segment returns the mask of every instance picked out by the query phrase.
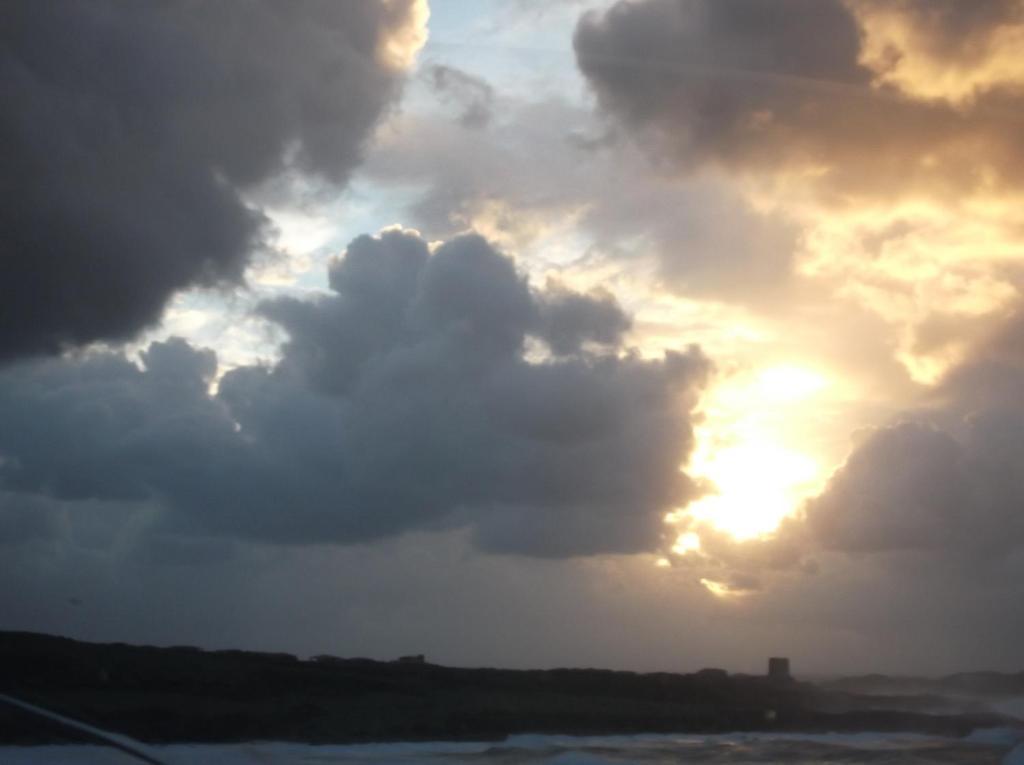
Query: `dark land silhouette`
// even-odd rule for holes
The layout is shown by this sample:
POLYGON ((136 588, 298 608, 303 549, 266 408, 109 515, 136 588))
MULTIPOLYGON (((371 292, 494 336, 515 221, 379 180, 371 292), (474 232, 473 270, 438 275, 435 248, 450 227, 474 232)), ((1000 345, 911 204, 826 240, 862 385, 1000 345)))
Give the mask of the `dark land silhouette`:
MULTIPOLYGON (((976 728, 1017 724, 1016 720, 991 711, 990 700, 1024 695, 1024 675, 982 673, 914 683, 877 676, 816 684, 780 677, 737 675, 713 668, 690 674, 624 672, 595 669, 514 670, 443 667, 412 657, 393 662, 320 656, 304 661, 292 655, 235 650, 207 651, 192 647, 160 647, 86 643, 65 638, 25 632, 0 632, 0 691, 95 726, 151 742, 224 742, 274 740, 319 743, 444 739, 499 739, 515 733, 618 734, 649 732, 809 731, 909 731, 961 737, 976 728)), ((22 711, 0 707, 0 744, 36 744, 74 740, 68 731, 22 711)))

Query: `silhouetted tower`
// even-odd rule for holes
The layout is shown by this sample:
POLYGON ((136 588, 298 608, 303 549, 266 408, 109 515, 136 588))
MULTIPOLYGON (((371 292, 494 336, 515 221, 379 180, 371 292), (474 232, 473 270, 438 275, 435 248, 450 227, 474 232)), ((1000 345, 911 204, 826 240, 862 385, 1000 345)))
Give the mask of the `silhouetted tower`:
POLYGON ((790 663, 788 658, 780 657, 771 657, 768 662, 768 676, 771 681, 776 682, 786 682, 791 679, 790 670, 790 663))

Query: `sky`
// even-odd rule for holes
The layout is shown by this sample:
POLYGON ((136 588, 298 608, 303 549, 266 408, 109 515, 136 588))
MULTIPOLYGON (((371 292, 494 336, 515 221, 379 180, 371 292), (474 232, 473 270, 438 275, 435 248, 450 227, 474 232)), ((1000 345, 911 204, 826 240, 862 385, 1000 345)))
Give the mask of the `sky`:
POLYGON ((432 0, 160 2, 15 0, 2 6, 0 146, 0 626, 98 640, 388 658, 417 652, 446 665, 763 671, 768 655, 789 655, 796 673, 1020 671, 1024 644, 1024 205, 1024 3, 1019 0, 432 0))

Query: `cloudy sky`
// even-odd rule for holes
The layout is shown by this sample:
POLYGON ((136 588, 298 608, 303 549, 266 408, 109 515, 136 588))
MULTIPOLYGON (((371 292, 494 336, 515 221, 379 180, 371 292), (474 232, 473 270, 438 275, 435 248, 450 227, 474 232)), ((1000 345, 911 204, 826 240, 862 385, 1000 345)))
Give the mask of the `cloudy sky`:
POLYGON ((79 638, 392 658, 413 651, 450 665, 761 670, 767 655, 790 655, 798 672, 939 672, 1024 665, 1024 140, 1023 0, 429 0, 162 2, 13 0, 0 9, 0 156, 0 628, 50 631, 79 638))

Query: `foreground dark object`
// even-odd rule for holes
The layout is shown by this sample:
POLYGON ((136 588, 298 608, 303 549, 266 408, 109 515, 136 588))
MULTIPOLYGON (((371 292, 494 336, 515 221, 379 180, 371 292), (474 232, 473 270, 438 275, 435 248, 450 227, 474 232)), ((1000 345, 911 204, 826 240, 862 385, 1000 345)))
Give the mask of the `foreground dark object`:
POLYGON ((118 734, 112 734, 63 716, 12 697, 0 693, 0 706, 30 715, 37 723, 41 721, 48 725, 55 723, 62 730, 71 730, 73 734, 89 742, 114 748, 138 760, 154 765, 163 765, 162 761, 144 751, 141 745, 118 734))
MULTIPOLYGON (((223 742, 260 739, 330 743, 411 739, 496 738, 523 732, 590 734, 649 732, 718 732, 748 730, 858 731, 896 730, 959 736, 975 728, 1008 724, 1007 718, 977 710, 939 715, 913 711, 914 699, 896 702, 897 708, 882 710, 863 696, 795 682, 771 682, 767 678, 732 675, 713 670, 687 675, 580 670, 525 671, 451 668, 418 663, 392 663, 327 657, 303 662, 290 655, 87 643, 32 633, 0 632, 0 690, 85 722, 151 742, 190 741, 223 742)), ((51 743, 67 739, 67 733, 13 710, 0 709, 0 744, 51 743)))

